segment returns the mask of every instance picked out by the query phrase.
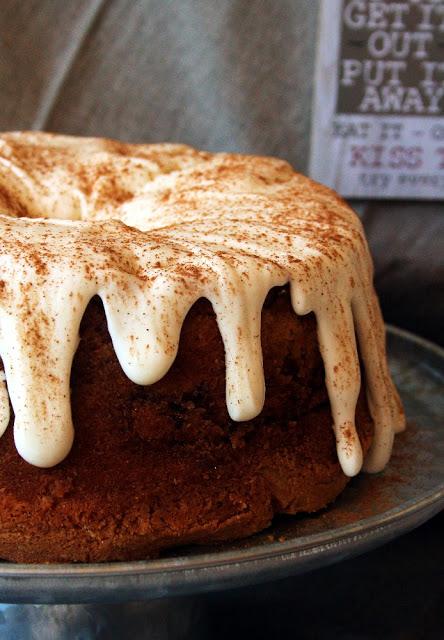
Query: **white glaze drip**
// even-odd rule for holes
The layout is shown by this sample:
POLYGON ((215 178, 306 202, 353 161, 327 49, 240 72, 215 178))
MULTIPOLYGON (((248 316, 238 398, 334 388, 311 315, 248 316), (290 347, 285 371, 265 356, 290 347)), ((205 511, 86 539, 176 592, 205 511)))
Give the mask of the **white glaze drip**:
POLYGON ((3 434, 9 424, 10 416, 9 398, 5 382, 7 378, 2 370, 0 373, 0 436, 3 434))
MULTIPOLYGON (((69 383, 72 360, 77 347, 79 324, 88 303, 95 294, 101 297, 116 355, 127 376, 137 384, 152 384, 164 376, 175 360, 183 321, 194 301, 205 296, 212 304, 225 347, 227 409, 233 421, 251 420, 262 411, 265 393, 260 337, 262 305, 270 288, 290 283, 292 304, 297 314, 315 313, 337 443, 338 458, 346 475, 356 475, 362 466, 362 452, 355 428, 355 409, 361 383, 355 336, 355 326, 366 373, 369 407, 375 423, 375 440, 365 465, 371 471, 381 470, 389 458, 394 431, 404 427, 402 408, 387 369, 384 346, 384 328, 372 284, 371 262, 358 218, 333 193, 294 173, 286 163, 273 159, 203 154, 185 147, 169 145, 125 145, 103 140, 83 140, 40 134, 4 134, 0 153, 3 164, 1 183, 10 189, 2 205, 6 215, 0 217, 0 350, 15 416, 14 431, 17 450, 28 462, 41 467, 54 466, 68 454, 73 438, 69 383), (91 220, 96 222, 18 219, 12 216, 25 213, 29 216, 91 220)), ((9 421, 9 406, 4 381, 0 387, 0 426, 9 421)))

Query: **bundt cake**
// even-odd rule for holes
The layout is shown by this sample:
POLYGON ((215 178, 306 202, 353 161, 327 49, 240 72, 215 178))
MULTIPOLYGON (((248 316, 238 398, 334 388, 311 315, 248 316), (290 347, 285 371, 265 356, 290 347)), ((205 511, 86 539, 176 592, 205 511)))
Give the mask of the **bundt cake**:
POLYGON ((267 527, 276 513, 313 512, 331 503, 363 465, 369 471, 380 471, 389 460, 394 433, 404 427, 403 410, 386 365, 384 326, 372 283, 372 266, 360 220, 334 192, 295 172, 286 162, 271 158, 201 152, 179 144, 148 145, 29 132, 0 135, 0 433, 0 558, 19 562, 94 561, 146 558, 174 545, 216 542, 246 536, 267 527))

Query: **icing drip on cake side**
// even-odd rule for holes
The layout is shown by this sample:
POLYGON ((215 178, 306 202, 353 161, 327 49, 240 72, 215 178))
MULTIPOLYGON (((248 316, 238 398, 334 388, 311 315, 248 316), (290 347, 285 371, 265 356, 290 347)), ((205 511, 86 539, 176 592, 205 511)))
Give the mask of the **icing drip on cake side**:
POLYGON ((39 467, 52 467, 67 456, 73 441, 69 383, 72 361, 77 347, 80 322, 92 296, 101 296, 115 352, 126 375, 137 384, 152 384, 164 376, 176 357, 183 320, 194 302, 203 296, 211 301, 225 347, 227 410, 234 421, 251 420, 262 411, 265 393, 260 336, 262 306, 270 288, 289 283, 293 308, 297 314, 315 313, 340 462, 345 474, 353 476, 362 468, 362 453, 354 422, 361 381, 355 330, 365 371, 369 406, 375 425, 375 439, 364 466, 372 472, 383 468, 390 456, 394 432, 403 428, 404 420, 401 404, 386 367, 384 326, 372 285, 372 267, 362 228, 354 213, 332 192, 295 173, 287 163, 275 159, 201 153, 179 145, 122 145, 117 142, 29 133, 3 135, 0 147, 0 203, 6 215, 0 215, 0 352, 8 385, 0 379, 0 433, 9 421, 8 393, 15 414, 14 432, 17 449, 24 459, 39 467))

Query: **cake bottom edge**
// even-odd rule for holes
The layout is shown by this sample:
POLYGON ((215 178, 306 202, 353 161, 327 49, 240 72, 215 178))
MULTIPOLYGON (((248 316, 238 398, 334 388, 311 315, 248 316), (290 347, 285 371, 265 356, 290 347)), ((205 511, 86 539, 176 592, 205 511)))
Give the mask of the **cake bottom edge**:
MULTIPOLYGON (((266 529, 277 514, 315 513, 333 502, 349 482, 337 461, 329 405, 322 405, 293 422, 283 425, 269 425, 254 431, 239 450, 222 444, 217 450, 199 451, 185 444, 172 450, 168 459, 154 448, 150 454, 146 454, 143 469, 136 453, 133 466, 127 459, 128 467, 138 466, 137 481, 116 471, 114 482, 110 468, 110 480, 106 488, 93 486, 84 497, 72 481, 69 487, 49 482, 46 493, 28 498, 9 489, 0 491, 0 558, 19 563, 93 562, 140 560, 156 557, 164 550, 187 545, 212 545, 247 537, 266 529)), ((357 428, 364 452, 368 451, 373 437, 373 425, 362 393, 357 406, 357 428)))

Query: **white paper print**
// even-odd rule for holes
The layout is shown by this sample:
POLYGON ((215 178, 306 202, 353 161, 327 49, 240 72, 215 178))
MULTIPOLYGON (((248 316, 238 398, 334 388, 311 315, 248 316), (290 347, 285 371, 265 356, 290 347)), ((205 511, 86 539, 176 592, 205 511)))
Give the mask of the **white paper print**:
POLYGON ((444 199, 444 0, 373 1, 369 0, 321 0, 313 116, 310 176, 334 188, 345 197, 444 199))

